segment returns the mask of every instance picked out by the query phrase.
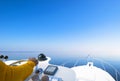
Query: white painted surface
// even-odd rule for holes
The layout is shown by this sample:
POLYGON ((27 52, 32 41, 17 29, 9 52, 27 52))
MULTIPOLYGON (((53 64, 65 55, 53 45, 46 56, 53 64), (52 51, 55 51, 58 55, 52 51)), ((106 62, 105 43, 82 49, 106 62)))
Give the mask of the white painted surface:
POLYGON ((85 65, 83 66, 79 66, 71 68, 75 71, 76 75, 78 81, 115 81, 110 74, 103 70, 94 66, 85 65))
MULTIPOLYGON (((94 67, 92 62, 88 62, 88 63, 87 65, 79 66, 71 68, 69 68, 61 66, 55 65, 58 66, 59 69, 58 70, 54 76, 57 77, 62 78, 63 81, 115 81, 110 74, 100 68, 94 67)), ((48 59, 44 61, 39 61, 37 68, 42 68, 44 71, 49 64, 50 66, 49 61, 51 60, 48 56, 48 59)), ((4 62, 9 65, 10 64, 17 61, 18 60, 12 60, 4 62)), ((26 63, 27 62, 23 62, 20 64, 19 63, 16 65, 20 65, 26 63)))

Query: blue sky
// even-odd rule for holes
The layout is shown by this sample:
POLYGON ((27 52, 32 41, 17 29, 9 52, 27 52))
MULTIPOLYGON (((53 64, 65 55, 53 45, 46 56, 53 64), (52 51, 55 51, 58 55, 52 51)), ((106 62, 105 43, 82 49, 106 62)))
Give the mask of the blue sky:
POLYGON ((5 0, 1 0, 0 3, 0 51, 46 51, 50 52, 51 51, 65 53, 77 53, 75 54, 84 53, 100 55, 102 54, 105 55, 110 55, 115 56, 115 54, 120 57, 120 22, 120 4, 119 6, 120 2, 119 0, 5 0))

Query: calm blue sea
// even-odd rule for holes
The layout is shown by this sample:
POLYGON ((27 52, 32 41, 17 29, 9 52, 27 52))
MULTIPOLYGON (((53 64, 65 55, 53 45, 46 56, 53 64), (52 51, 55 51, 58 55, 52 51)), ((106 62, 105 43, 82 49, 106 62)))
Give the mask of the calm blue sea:
MULTIPOLYGON (((66 54, 59 54, 61 53, 57 54, 52 54, 54 53, 48 54, 46 53, 44 54, 50 57, 51 57, 52 61, 51 59, 50 63, 58 65, 62 65, 67 67, 71 67, 76 66, 87 64, 88 61, 93 61, 95 66, 96 66, 105 70, 108 72, 116 79, 116 77, 117 77, 118 81, 120 81, 120 75, 115 76, 117 75, 116 74, 117 71, 117 74, 119 74, 120 70, 120 60, 110 59, 92 58, 88 57, 87 54, 82 57, 80 55, 78 56, 66 54)), ((26 59, 30 57, 34 57, 38 58, 36 57, 42 52, 36 51, 0 51, 0 55, 3 54, 1 55, 5 55, 9 56, 9 59, 15 59, 19 60, 22 59, 26 59)))

